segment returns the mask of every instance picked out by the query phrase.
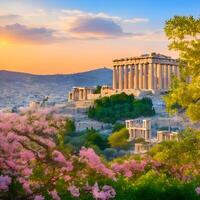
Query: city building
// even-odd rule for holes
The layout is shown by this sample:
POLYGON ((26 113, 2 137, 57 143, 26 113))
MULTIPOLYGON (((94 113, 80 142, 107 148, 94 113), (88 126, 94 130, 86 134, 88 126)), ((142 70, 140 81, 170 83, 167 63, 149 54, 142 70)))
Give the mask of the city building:
POLYGON ((158 143, 165 141, 176 140, 178 140, 177 133, 178 135, 178 132, 164 131, 157 131, 157 139, 158 143))
POLYGON ((168 56, 163 55, 154 53, 149 54, 145 54, 138 57, 132 57, 128 58, 116 59, 113 62, 113 90, 122 91, 135 90, 146 91, 150 91, 153 93, 157 93, 167 91, 171 82, 173 75, 179 76, 178 61, 168 56))
POLYGON ((68 99, 69 103, 71 101, 78 101, 87 100, 89 99, 89 95, 92 94, 94 94, 95 88, 96 87, 73 87, 71 91, 70 91, 68 95, 68 99))
POLYGON ((137 154, 143 154, 148 152, 155 144, 156 143, 150 142, 147 142, 143 143, 135 143, 134 148, 134 153, 137 154))
POLYGON ((151 120, 147 119, 142 119, 144 120, 138 119, 136 120, 126 120, 126 128, 128 129, 129 133, 129 141, 133 141, 135 139, 139 138, 143 138, 146 140, 144 141, 149 141, 151 138, 151 120))

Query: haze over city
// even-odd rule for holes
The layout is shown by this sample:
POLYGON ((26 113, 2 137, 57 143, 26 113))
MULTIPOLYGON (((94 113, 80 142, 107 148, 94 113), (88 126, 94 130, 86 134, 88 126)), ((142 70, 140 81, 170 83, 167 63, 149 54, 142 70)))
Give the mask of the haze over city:
POLYGON ((150 1, 146 0, 140 1, 135 1, 93 0, 95 1, 83 0, 38 1, 28 0, 0 0, 0 53, 1 57, 0 62, 0 70, 7 70, 37 74, 61 74, 74 73, 87 70, 95 69, 99 67, 111 67, 113 58, 133 56, 156 51, 160 53, 172 56, 177 58, 177 53, 168 50, 168 43, 163 30, 165 21, 176 15, 189 15, 198 16, 200 3, 196 0, 186 1, 177 0, 171 1, 150 1))

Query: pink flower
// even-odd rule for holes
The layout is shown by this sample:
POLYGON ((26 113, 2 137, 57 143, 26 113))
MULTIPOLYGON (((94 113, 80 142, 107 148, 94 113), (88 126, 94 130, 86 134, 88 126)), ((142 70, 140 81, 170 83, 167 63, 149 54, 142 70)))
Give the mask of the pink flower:
POLYGON ((114 189, 110 186, 107 185, 103 186, 102 190, 100 191, 98 184, 99 183, 95 183, 95 184, 92 189, 92 193, 94 198, 100 200, 108 200, 115 197, 116 193, 114 189))
POLYGON ((49 193, 53 199, 54 200, 61 200, 56 190, 52 190, 54 191, 50 191, 49 193))
POLYGON ((34 199, 35 200, 44 200, 44 197, 40 195, 36 195, 34 199))
POLYGON ((102 189, 106 194, 108 199, 110 198, 114 198, 116 194, 115 189, 114 191, 113 187, 106 185, 104 185, 102 189))
POLYGON ((5 176, 1 175, 0 178, 0 190, 7 191, 8 191, 9 187, 9 186, 11 183, 12 179, 8 176, 7 175, 5 176))
POLYGON ((81 158, 86 159, 87 164, 93 169, 97 170, 96 171, 101 173, 111 178, 115 178, 115 175, 113 171, 105 166, 101 161, 99 156, 96 154, 92 148, 89 148, 87 149, 83 147, 80 151, 80 153, 79 153, 81 158))
POLYGON ((195 190, 198 195, 200 195, 200 187, 197 187, 195 190))
POLYGON ((79 189, 75 186, 73 185, 71 186, 69 186, 68 189, 73 197, 79 197, 80 195, 79 189))
POLYGON ((33 193, 32 192, 31 187, 30 189, 30 185, 26 180, 23 184, 23 189, 29 194, 33 193))
POLYGON ((73 170, 73 166, 71 162, 72 161, 67 161, 62 153, 56 150, 54 150, 52 154, 53 158, 53 160, 59 163, 64 166, 66 167, 64 168, 68 171, 72 171, 73 170))

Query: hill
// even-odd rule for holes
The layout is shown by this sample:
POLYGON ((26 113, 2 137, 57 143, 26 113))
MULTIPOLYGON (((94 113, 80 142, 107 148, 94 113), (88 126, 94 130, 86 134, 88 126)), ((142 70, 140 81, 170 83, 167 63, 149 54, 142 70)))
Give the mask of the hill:
POLYGON ((66 95, 70 89, 74 86, 84 86, 107 85, 111 85, 112 81, 112 70, 107 68, 101 68, 99 69, 93 70, 85 72, 73 74, 66 74, 44 75, 36 75, 25 73, 14 72, 2 70, 0 70, 0 94, 1 92, 0 101, 0 108, 7 107, 17 107, 21 106, 28 105, 29 101, 34 100, 41 100, 45 96, 49 96, 51 101, 57 103, 61 103, 66 101, 66 95))

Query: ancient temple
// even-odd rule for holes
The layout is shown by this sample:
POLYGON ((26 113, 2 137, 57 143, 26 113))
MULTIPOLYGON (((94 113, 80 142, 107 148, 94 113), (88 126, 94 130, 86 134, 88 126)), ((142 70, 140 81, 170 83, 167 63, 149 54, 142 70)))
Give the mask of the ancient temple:
POLYGON ((154 91, 168 91, 173 75, 178 77, 179 75, 178 61, 168 56, 163 55, 154 53, 149 54, 145 54, 138 57, 132 57, 128 58, 116 59, 113 62, 113 90, 119 90, 123 91, 127 90, 154 91))

